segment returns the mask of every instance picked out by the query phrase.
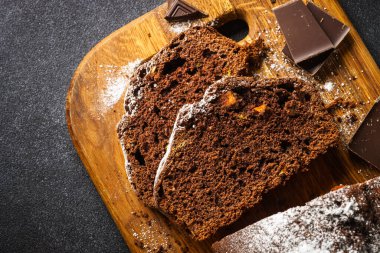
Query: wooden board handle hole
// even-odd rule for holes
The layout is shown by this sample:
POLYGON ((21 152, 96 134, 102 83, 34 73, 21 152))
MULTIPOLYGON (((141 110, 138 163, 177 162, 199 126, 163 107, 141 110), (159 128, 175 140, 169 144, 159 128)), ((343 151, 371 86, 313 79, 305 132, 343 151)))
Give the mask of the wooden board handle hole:
POLYGON ((237 42, 241 41, 242 40, 248 35, 249 31, 249 27, 246 21, 245 21, 241 19, 234 19, 236 20, 227 21, 229 22, 225 23, 216 29, 221 33, 221 34, 237 42))

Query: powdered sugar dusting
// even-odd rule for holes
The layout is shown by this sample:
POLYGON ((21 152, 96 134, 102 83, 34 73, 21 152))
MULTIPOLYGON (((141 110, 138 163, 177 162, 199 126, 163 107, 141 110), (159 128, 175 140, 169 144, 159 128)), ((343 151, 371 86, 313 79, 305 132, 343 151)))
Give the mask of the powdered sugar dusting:
POLYGON ((177 34, 184 32, 192 27, 200 25, 202 25, 202 22, 200 21, 189 21, 185 22, 178 22, 171 24, 169 30, 174 33, 177 34))
POLYGON ((150 218, 148 214, 140 212, 134 212, 134 215, 140 217, 139 221, 133 220, 136 222, 142 222, 138 227, 135 223, 132 235, 135 241, 135 245, 145 252, 151 253, 160 252, 168 252, 168 249, 172 247, 167 234, 161 232, 165 230, 157 220, 150 218))
POLYGON ((107 107, 112 107, 120 98, 121 97, 123 92, 126 87, 127 80, 125 76, 118 76, 116 77, 107 77, 106 82, 107 80, 107 86, 105 90, 103 91, 102 98, 103 104, 107 107))
MULTIPOLYGON (((226 77, 222 77, 221 79, 215 82, 207 88, 201 100, 193 104, 188 105, 184 105, 180 110, 177 116, 178 121, 178 125, 177 128, 173 128, 174 130, 179 129, 188 121, 193 118, 195 118, 197 114, 203 113, 207 113, 208 108, 209 110, 210 103, 216 99, 218 95, 218 89, 219 85, 225 81, 226 77)), ((221 93, 228 91, 226 90, 222 90, 221 93)))
MULTIPOLYGON (((291 208, 284 212, 273 215, 224 238, 212 246, 218 252, 326 252, 368 252, 379 252, 380 248, 380 224, 374 223, 363 216, 362 206, 361 202, 366 203, 365 193, 361 192, 354 197, 350 195, 350 187, 346 187, 339 190, 332 192, 308 202, 305 206, 291 208), (365 226, 367 231, 362 235, 361 226, 365 226), (366 236, 365 242, 361 236, 366 236)), ((380 188, 380 177, 367 182, 368 188, 372 189, 374 195, 380 188)), ((376 198, 371 198, 374 202, 376 198)))
POLYGON ((156 190, 157 185, 159 182, 162 172, 163 172, 167 162, 169 156, 172 150, 173 145, 177 131, 182 129, 182 127, 178 127, 179 121, 180 120, 182 115, 187 112, 192 110, 193 106, 194 105, 185 104, 180 110, 177 115, 169 140, 167 148, 165 153, 159 164, 156 174, 154 182, 154 190, 156 190))
POLYGON ((329 92, 333 90, 334 86, 333 82, 329 81, 325 83, 323 87, 325 90, 329 92))
POLYGON ((216 98, 216 94, 217 88, 220 82, 221 82, 225 79, 223 78, 216 82, 209 87, 207 89, 204 94, 203 98, 199 102, 191 104, 187 104, 183 105, 177 114, 175 122, 171 133, 166 151, 164 155, 159 164, 156 174, 154 182, 154 190, 156 191, 159 186, 161 177, 166 165, 168 159, 172 151, 175 140, 176 134, 184 129, 184 123, 188 121, 192 118, 196 117, 197 114, 201 113, 205 113, 210 102, 216 98))
POLYGON ((141 59, 136 60, 131 62, 124 66, 104 65, 99 65, 99 68, 102 70, 101 77, 105 79, 106 86, 99 95, 98 108, 103 114, 108 111, 119 101, 123 94, 128 84, 133 72, 141 63, 141 59))
POLYGON ((140 64, 141 64, 142 60, 143 59, 136 59, 136 60, 131 62, 125 66, 123 66, 121 67, 122 73, 123 73, 129 77, 131 77, 133 73, 140 64))
POLYGON ((125 147, 124 138, 120 138, 120 142, 122 149, 124 157, 125 164, 125 168, 127 176, 133 190, 136 191, 136 189, 133 183, 132 176, 132 172, 131 165, 128 159, 128 155, 127 151, 125 147))

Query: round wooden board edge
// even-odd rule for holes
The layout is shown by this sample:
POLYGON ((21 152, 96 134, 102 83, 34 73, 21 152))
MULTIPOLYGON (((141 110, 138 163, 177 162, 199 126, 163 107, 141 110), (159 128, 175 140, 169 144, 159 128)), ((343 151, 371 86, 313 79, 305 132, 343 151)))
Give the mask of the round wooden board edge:
MULTIPOLYGON (((153 12, 157 11, 157 9, 162 8, 163 4, 154 9, 135 19, 114 31, 101 40, 94 46, 90 50, 83 58, 78 65, 75 70, 69 84, 65 101, 65 112, 67 128, 74 147, 78 154, 80 159, 82 162, 95 187, 98 188, 98 186, 101 182, 94 173, 89 173, 92 169, 91 163, 88 161, 86 156, 80 145, 79 141, 77 140, 75 132, 72 126, 71 109, 72 101, 72 95, 76 85, 77 85, 77 81, 83 69, 97 51, 105 44, 116 37, 126 29, 146 16, 147 16, 153 12)), ((122 235, 124 241, 128 247, 135 248, 126 241, 127 236, 123 234, 123 230, 119 226, 120 222, 116 222, 117 216, 114 211, 109 205, 105 204, 107 209, 119 230, 122 235)), ((103 203, 107 202, 104 195, 99 192, 99 194, 103 202, 103 203)))
MULTIPOLYGON (((65 106, 66 122, 70 137, 75 148, 83 164, 87 171, 92 171, 91 166, 92 167, 80 145, 76 137, 74 129, 72 127, 71 109, 72 99, 73 89, 74 91, 78 79, 82 70, 90 59, 92 58, 96 51, 100 49, 104 44, 116 37, 121 33, 129 26, 136 22, 140 19, 164 5, 160 5, 160 6, 132 21, 119 28, 101 40, 85 55, 76 68, 70 81, 69 87, 67 92, 65 106)), ((363 43, 364 47, 361 48, 365 51, 363 53, 371 56, 368 60, 375 64, 375 62, 361 38, 358 34, 355 28, 341 6, 339 1, 335 1, 337 7, 342 14, 342 18, 351 29, 351 33, 357 35, 355 40, 359 39, 359 43, 363 43)), ((101 181, 92 173, 88 173, 93 183, 97 188, 101 181)), ((112 209, 109 205, 105 205, 108 211, 113 219, 117 219, 117 217, 112 209)), ((99 194, 103 202, 107 202, 106 201, 105 197, 101 194, 99 194)), ((125 235, 123 235, 123 239, 129 247, 132 246, 127 243, 125 235)), ((115 221, 117 227, 119 223, 115 221)), ((119 228, 121 234, 123 230, 119 228)))

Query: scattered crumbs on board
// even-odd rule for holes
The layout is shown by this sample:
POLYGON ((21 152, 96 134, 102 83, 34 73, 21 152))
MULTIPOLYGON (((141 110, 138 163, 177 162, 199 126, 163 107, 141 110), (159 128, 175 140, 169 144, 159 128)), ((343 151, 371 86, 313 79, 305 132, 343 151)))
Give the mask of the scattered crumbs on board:
POLYGON ((189 29, 190 28, 198 25, 202 25, 202 22, 198 20, 199 21, 194 21, 178 22, 171 24, 169 30, 173 33, 178 34, 183 32, 189 29))
MULTIPOLYGON (((171 23, 169 29, 172 33, 179 34, 191 28, 191 27, 204 25, 204 23, 200 20, 191 20, 193 21, 179 22, 171 23)), ((220 22, 218 18, 207 23, 206 25, 213 27, 214 27, 218 26, 220 22)))
POLYGON ((148 214, 141 211, 137 212, 131 212, 132 215, 139 219, 134 221, 134 229, 132 229, 132 234, 134 238, 134 244, 141 249, 148 253, 153 252, 168 252, 172 248, 172 244, 170 242, 168 236, 170 235, 162 232, 165 230, 156 219, 150 218, 148 214), (136 222, 140 222, 138 226, 136 226, 136 222))
POLYGON ((100 64, 98 69, 102 70, 98 74, 97 78, 104 79, 106 86, 101 91, 98 96, 97 101, 98 107, 96 108, 102 115, 110 111, 113 107, 123 96, 126 88, 135 69, 141 64, 142 60, 137 58, 135 61, 130 62, 126 65, 122 66, 106 65, 100 64))

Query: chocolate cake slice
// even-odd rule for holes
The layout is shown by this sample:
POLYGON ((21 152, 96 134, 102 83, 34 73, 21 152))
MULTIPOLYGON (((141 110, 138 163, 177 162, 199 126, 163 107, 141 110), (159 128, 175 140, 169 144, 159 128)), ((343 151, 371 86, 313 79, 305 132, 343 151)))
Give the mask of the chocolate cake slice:
POLYGON ((211 27, 194 27, 172 40, 170 44, 159 52, 150 60, 137 69, 126 92, 125 103, 126 114, 119 124, 118 133, 126 158, 127 173, 130 181, 138 196, 149 206, 153 206, 153 184, 158 165, 164 154, 177 112, 184 103, 191 103, 201 99, 206 88, 215 81, 226 75, 235 75, 240 76, 251 75, 253 70, 259 65, 264 52, 264 45, 261 39, 247 46, 240 46, 235 42, 223 36, 211 27))
POLYGON ((271 79, 256 81, 250 78, 235 78, 231 77, 220 80, 208 88, 202 100, 196 103, 184 105, 179 112, 170 139, 169 145, 157 172, 154 191, 158 207, 177 223, 188 229, 195 239, 202 240, 211 236, 220 228, 236 221, 244 211, 256 205, 266 192, 284 183, 293 175, 307 168, 311 161, 338 142, 338 129, 333 119, 324 108, 319 95, 310 84, 297 79, 271 79))
POLYGON ((317 198, 307 203, 303 206, 292 208, 280 213, 271 216, 232 234, 213 244, 214 251, 218 253, 243 253, 289 252, 380 252, 380 176, 364 183, 345 187, 317 198))

